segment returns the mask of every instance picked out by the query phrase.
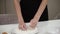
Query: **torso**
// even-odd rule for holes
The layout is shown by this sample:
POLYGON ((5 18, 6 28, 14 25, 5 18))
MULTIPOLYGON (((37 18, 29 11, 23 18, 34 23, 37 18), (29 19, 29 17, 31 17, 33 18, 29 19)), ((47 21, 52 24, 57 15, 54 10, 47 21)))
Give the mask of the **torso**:
MULTIPOLYGON (((25 22, 28 22, 33 18, 37 11, 42 1, 43 0, 21 0, 20 5, 21 3, 21 7, 22 15, 23 17, 25 22)), ((46 12, 47 12, 46 8, 45 11, 46 12)))

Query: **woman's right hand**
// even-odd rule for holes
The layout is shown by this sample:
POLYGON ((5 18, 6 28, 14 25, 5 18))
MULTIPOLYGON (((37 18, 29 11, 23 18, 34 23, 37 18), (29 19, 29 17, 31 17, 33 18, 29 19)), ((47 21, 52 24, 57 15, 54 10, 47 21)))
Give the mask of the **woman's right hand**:
POLYGON ((25 23, 19 23, 19 29, 23 30, 27 30, 26 25, 25 23))
POLYGON ((17 0, 14 0, 14 4, 16 11, 18 19, 19 25, 19 29, 26 30, 26 23, 25 25, 24 21, 21 11, 20 3, 19 2, 21 1, 17 0))

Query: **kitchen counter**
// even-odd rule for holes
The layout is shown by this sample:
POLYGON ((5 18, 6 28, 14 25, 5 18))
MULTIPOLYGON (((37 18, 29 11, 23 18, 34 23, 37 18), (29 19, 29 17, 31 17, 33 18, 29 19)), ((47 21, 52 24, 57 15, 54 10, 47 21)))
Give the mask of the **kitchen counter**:
MULTIPOLYGON (((37 34, 60 34, 60 20, 48 20, 50 21, 46 21, 40 22, 38 23, 37 26, 39 33, 37 34)), ((0 25, 0 34, 2 34, 2 32, 9 32, 7 33, 11 34, 12 29, 18 26, 18 24, 7 24, 5 25, 0 25)), ((27 22, 26 25, 28 24, 27 22)))

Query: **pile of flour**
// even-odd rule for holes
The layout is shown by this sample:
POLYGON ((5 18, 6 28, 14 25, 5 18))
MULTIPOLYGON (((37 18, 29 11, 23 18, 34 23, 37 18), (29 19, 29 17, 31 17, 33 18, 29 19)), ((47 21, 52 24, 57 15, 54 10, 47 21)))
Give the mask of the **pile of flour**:
POLYGON ((34 29, 33 29, 29 27, 28 29, 24 31, 18 28, 15 28, 12 33, 13 34, 34 34, 38 33, 38 30, 36 26, 34 29))

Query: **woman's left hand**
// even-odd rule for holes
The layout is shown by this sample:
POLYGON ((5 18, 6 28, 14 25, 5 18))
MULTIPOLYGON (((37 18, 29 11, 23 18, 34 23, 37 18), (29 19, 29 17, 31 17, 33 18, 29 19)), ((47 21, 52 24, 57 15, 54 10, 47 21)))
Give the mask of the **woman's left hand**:
POLYGON ((30 22, 30 26, 31 28, 35 28, 37 24, 38 21, 36 19, 32 19, 30 22))

